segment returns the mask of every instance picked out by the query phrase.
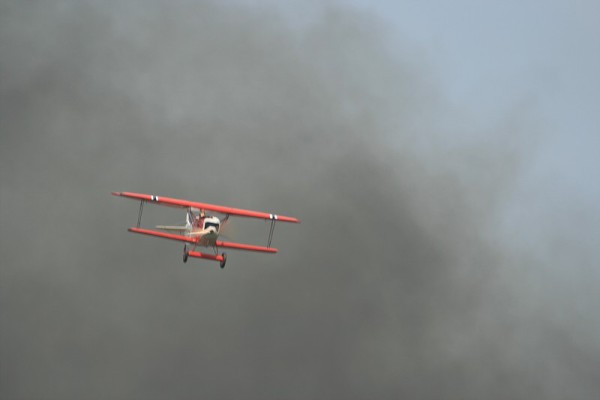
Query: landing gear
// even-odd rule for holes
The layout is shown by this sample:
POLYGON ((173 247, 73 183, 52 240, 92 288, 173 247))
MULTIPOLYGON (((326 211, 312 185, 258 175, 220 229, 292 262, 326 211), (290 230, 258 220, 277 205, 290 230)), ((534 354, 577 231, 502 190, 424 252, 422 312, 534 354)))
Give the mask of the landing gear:
POLYGON ((189 253, 187 247, 187 243, 185 246, 184 244, 183 253, 183 262, 185 263, 187 262, 189 253))
POLYGON ((220 263, 220 267, 222 270, 225 266, 227 260, 227 256, 226 253, 222 253, 222 257, 223 259, 220 263))

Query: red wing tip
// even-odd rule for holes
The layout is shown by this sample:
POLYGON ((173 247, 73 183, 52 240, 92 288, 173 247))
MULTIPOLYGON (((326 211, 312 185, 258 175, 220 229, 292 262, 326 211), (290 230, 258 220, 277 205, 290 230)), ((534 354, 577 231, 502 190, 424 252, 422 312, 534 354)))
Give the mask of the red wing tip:
POLYGON ((121 192, 111 192, 112 195, 117 196, 121 196, 121 192))
POLYGON ((279 221, 283 222, 296 223, 300 223, 300 221, 298 218, 286 216, 271 214, 271 220, 279 221))

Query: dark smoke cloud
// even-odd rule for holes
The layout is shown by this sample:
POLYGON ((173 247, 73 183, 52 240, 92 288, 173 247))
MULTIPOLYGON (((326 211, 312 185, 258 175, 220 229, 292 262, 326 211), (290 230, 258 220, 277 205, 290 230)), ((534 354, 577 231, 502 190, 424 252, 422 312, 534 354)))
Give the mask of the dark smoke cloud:
MULTIPOLYGON (((443 101, 414 64, 390 56, 381 23, 339 6, 316 11, 314 20, 292 28, 278 12, 258 7, 223 6, 207 2, 43 2, 5 2, 0 11, 1 190, 0 397, 5 399, 298 398, 591 398, 600 390, 600 355, 596 339, 587 333, 599 320, 568 313, 569 298, 584 280, 562 287, 555 274, 545 281, 546 261, 498 241, 493 229, 521 166, 518 137, 523 123, 520 118, 486 134, 486 142, 447 148, 444 135, 460 137, 460 126, 450 119, 441 133, 433 122, 443 101), (276 257, 231 252, 226 270, 201 260, 182 265, 179 244, 129 235, 125 229, 136 221, 137 204, 109 196, 115 190, 146 192, 295 215, 304 221, 300 226, 277 225, 275 243, 281 250, 276 257)), ((266 241, 267 224, 239 220, 238 241, 266 241)), ((182 216, 177 211, 148 207, 146 224, 177 222, 182 216)), ((594 294, 589 290, 576 310, 593 310, 594 294)))

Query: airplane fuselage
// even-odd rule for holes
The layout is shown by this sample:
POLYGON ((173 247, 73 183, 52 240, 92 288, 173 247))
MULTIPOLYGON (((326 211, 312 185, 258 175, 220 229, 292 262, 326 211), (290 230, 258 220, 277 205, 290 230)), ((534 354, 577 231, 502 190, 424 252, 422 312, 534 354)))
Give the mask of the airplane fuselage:
POLYGON ((212 216, 196 216, 188 219, 189 235, 199 237, 199 245, 210 247, 215 246, 217 240, 219 236, 219 231, 221 226, 221 222, 218 217, 212 216))

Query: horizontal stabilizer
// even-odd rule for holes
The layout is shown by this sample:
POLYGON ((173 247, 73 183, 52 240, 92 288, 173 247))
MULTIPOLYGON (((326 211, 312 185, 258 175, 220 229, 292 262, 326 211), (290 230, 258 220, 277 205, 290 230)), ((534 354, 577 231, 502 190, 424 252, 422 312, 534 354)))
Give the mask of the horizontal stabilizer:
POLYGON ((163 232, 140 228, 135 228, 133 227, 128 229, 130 232, 148 235, 167 239, 181 241, 196 244, 198 239, 185 236, 172 234, 163 232))
POLYGON ((186 231, 189 229, 185 226, 173 226, 157 225, 156 228, 158 229, 172 231, 186 231))

